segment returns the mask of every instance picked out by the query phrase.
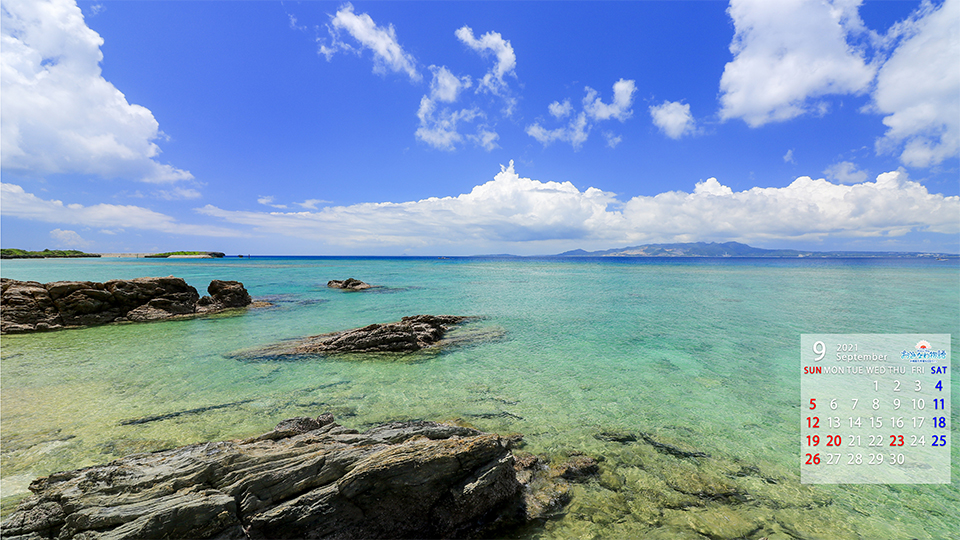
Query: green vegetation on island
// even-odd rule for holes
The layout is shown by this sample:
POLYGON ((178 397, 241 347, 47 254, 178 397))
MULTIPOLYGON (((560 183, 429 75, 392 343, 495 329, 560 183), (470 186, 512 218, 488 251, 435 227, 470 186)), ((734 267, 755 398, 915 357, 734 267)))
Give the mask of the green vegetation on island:
POLYGON ((221 252, 193 251, 177 251, 175 252, 167 252, 154 254, 144 255, 145 258, 166 258, 174 256, 195 257, 221 258, 226 255, 221 252))
POLYGON ((101 254, 91 253, 87 253, 77 250, 54 250, 46 249, 42 251, 30 251, 12 248, 0 249, 0 259, 38 258, 64 258, 101 257, 101 254))

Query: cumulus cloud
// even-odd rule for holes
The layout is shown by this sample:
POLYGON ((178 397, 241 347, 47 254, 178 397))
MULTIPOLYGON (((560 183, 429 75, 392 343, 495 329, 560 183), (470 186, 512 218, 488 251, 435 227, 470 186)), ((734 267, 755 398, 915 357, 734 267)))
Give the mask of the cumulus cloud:
POLYGON ((161 152, 155 141, 162 137, 158 122, 146 107, 129 103, 118 89, 102 77, 99 63, 103 58, 100 48, 104 40, 86 25, 81 11, 73 0, 4 0, 0 22, 0 94, 0 163, 4 170, 35 174, 78 173, 159 183, 170 183, 194 178, 189 172, 155 161, 161 152))
POLYGON ((914 231, 960 234, 960 197, 931 194, 920 184, 909 180, 904 170, 880 174, 875 181, 847 186, 801 176, 785 188, 756 188, 736 193, 713 178, 697 184, 692 193, 670 192, 651 197, 637 197, 627 202, 622 212, 633 231, 656 231, 662 237, 683 241, 706 238, 752 241, 787 240, 818 240, 830 237, 870 237, 895 236, 914 231))
MULTIPOLYGON (((593 126, 591 122, 597 122, 615 118, 622 122, 632 116, 633 95, 636 89, 635 81, 621 79, 613 85, 615 99, 609 104, 603 102, 597 91, 589 87, 585 87, 585 94, 582 111, 572 116, 567 125, 551 129, 543 127, 541 119, 526 127, 526 133, 545 146, 557 141, 570 143, 576 152, 586 141, 593 126)), ((568 99, 563 102, 555 101, 548 106, 548 110, 553 117, 561 120, 573 114, 573 107, 568 99)), ((612 149, 621 141, 619 137, 607 136, 607 143, 612 149)))
POLYGON ((794 157, 793 154, 794 149, 788 149, 784 156, 783 157, 784 162, 787 163, 795 163, 794 157))
POLYGON ((880 174, 875 181, 844 185, 803 176, 784 188, 755 188, 738 192, 712 178, 696 184, 691 192, 675 191, 618 201, 614 194, 592 187, 581 191, 571 183, 544 182, 518 176, 511 161, 494 179, 458 196, 397 203, 389 202, 326 207, 316 212, 267 212, 233 211, 208 205, 199 211, 232 224, 251 227, 257 232, 370 247, 394 246, 409 247, 501 244, 569 245, 569 241, 627 245, 631 243, 704 240, 756 242, 810 240, 841 237, 880 237, 900 235, 912 231, 960 234, 960 197, 929 193, 921 184, 911 181, 904 170, 880 174))
POLYGON ((808 112, 824 113, 826 105, 816 99, 831 94, 860 93, 866 91, 874 76, 875 68, 866 61, 863 54, 848 43, 848 37, 866 31, 857 11, 860 2, 856 0, 828 0, 821 2, 805 0, 784 0, 773 2, 766 0, 732 0, 728 12, 734 23, 735 33, 730 49, 735 58, 725 66, 720 82, 721 98, 720 117, 725 120, 740 118, 752 127, 790 119, 808 112))
POLYGON ((482 127, 478 128, 477 135, 465 135, 460 133, 458 126, 464 123, 469 123, 484 114, 477 108, 455 110, 449 107, 438 107, 436 102, 427 96, 423 96, 417 114, 420 124, 415 134, 418 139, 437 149, 452 151, 461 143, 468 140, 473 141, 489 150, 497 137, 495 133, 488 131, 482 127))
POLYGON ((463 26, 455 32, 456 37, 466 45, 483 56, 494 55, 497 63, 483 76, 479 83, 478 91, 488 91, 494 95, 505 96, 507 87, 504 77, 508 75, 515 76, 516 56, 511 44, 508 40, 503 39, 500 33, 491 31, 484 34, 479 38, 475 37, 472 29, 468 26, 463 26))
POLYGON ((396 34, 392 24, 386 27, 378 26, 367 13, 355 14, 352 4, 347 3, 334 15, 328 28, 331 40, 331 44, 321 43, 318 50, 329 61, 336 52, 343 51, 360 52, 350 44, 342 40, 340 32, 344 31, 359 43, 360 47, 372 51, 374 62, 374 73, 384 74, 388 71, 405 73, 412 81, 419 81, 422 77, 416 67, 417 63, 414 57, 403 49, 397 40, 396 34))
POLYGON ((430 95, 423 95, 417 114, 419 121, 419 126, 415 133, 416 138, 435 148, 448 151, 455 150, 458 144, 469 141, 488 151, 495 148, 499 135, 484 124, 477 125, 475 134, 461 133, 460 126, 471 123, 478 118, 487 117, 478 107, 458 108, 442 104, 456 102, 461 91, 473 85, 470 76, 458 77, 445 67, 429 66, 434 75, 430 88, 430 95))
POLYGON ((50 236, 53 240, 56 247, 73 248, 91 246, 91 242, 83 239, 77 232, 70 230, 63 230, 58 228, 50 231, 50 236))
POLYGON ((903 165, 928 168, 960 154, 960 72, 955 68, 960 60, 960 0, 944 0, 940 5, 924 0, 913 15, 893 25, 883 36, 867 28, 858 15, 861 0, 785 0, 773 3, 762 0, 732 0, 728 10, 736 29, 730 49, 735 59, 727 64, 720 82, 721 120, 741 118, 752 128, 806 114, 825 115, 831 107, 823 98, 828 95, 856 95, 872 90, 872 101, 863 111, 883 114, 887 132, 876 141, 876 153, 898 154, 903 165))
POLYGON ((584 110, 591 119, 600 121, 614 118, 622 122, 632 115, 633 95, 636 91, 635 80, 630 80, 621 79, 613 85, 614 95, 613 103, 605 104, 598 95, 597 91, 589 87, 584 88, 587 94, 584 100, 584 110))
POLYGON ((616 148, 622 141, 622 137, 613 133, 609 131, 604 131, 603 133, 604 137, 607 141, 607 146, 611 148, 616 148))
POLYGON ((433 73, 433 79, 430 86, 431 98, 439 101, 448 102, 452 102, 456 101, 460 92, 472 85, 471 77, 467 76, 459 77, 455 75, 444 66, 439 67, 431 65, 430 69, 433 73))
POLYGON ((401 203, 366 203, 349 206, 327 207, 318 212, 270 213, 231 211, 208 205, 201 209, 202 213, 220 218, 231 223, 251 226, 260 232, 286 234, 300 238, 329 240, 332 232, 343 245, 400 245, 421 246, 436 242, 436 230, 444 231, 441 242, 450 244, 491 241, 533 241, 560 238, 580 238, 590 233, 591 228, 604 226, 607 206, 614 200, 613 195, 594 188, 582 192, 570 183, 544 182, 518 177, 511 162, 491 181, 473 188, 471 192, 454 197, 433 198, 401 203))
POLYGON ((24 191, 21 186, 3 182, 0 186, 0 199, 4 216, 50 223, 85 226, 93 228, 116 229, 130 228, 163 232, 173 234, 222 237, 244 236, 235 230, 216 226, 184 224, 170 216, 141 207, 129 205, 100 204, 88 206, 77 204, 66 204, 58 200, 45 200, 24 191))
POLYGON ((673 139, 679 139, 685 135, 692 134, 695 130, 695 122, 690 112, 690 105, 677 102, 664 101, 663 105, 651 106, 649 109, 653 122, 664 134, 673 139))
POLYGON ((828 167, 823 171, 827 178, 843 184, 855 184, 865 182, 868 176, 866 172, 858 169, 854 163, 847 161, 842 161, 828 167))
POLYGON ((555 101, 551 103, 548 107, 548 109, 551 115, 559 119, 565 118, 567 116, 572 112, 573 108, 569 100, 566 100, 562 103, 555 101))
POLYGON ((920 167, 935 165, 947 158, 957 156, 960 149, 960 71, 957 67, 960 62, 960 0, 946 0, 938 9, 926 1, 917 14, 895 30, 906 37, 879 71, 873 98, 875 110, 886 115, 882 121, 888 129, 884 136, 877 141, 877 150, 881 152, 900 153, 900 159, 906 165, 920 167))
POLYGON ((571 120, 567 126, 549 130, 541 126, 538 121, 526 128, 526 133, 533 137, 546 147, 553 142, 558 141, 568 142, 573 146, 574 150, 579 150, 588 138, 591 126, 588 125, 586 113, 581 112, 571 120))

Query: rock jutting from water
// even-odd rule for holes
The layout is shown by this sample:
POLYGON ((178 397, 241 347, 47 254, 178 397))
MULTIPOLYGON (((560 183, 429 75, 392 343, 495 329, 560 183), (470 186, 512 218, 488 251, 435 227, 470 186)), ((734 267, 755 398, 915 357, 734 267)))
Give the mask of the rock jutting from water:
MULTIPOLYGON (((416 315, 404 317, 399 321, 380 324, 373 324, 360 328, 290 340, 251 350, 242 351, 232 354, 235 358, 246 359, 276 358, 357 353, 361 354, 378 353, 410 353, 441 346, 448 329, 469 319, 471 317, 448 315, 416 315)), ((480 339, 485 336, 472 334, 464 338, 480 339)))
POLYGON ((180 278, 170 276, 166 277, 146 277, 129 280, 113 280, 102 283, 87 281, 60 281, 43 284, 31 281, 20 281, 4 278, 0 280, 2 315, 0 319, 0 333, 20 333, 99 325, 124 321, 143 322, 196 314, 207 314, 249 305, 252 299, 241 282, 213 280, 208 287, 209 296, 200 297, 196 289, 180 278))
POLYGON ((135 454, 105 465, 58 473, 34 481, 30 486, 32 493, 0 527, 5 539, 188 538, 248 539, 323 538, 448 538, 486 535, 548 516, 569 500, 564 481, 538 467, 536 457, 519 464, 511 451, 511 440, 463 426, 420 421, 387 423, 362 433, 338 425, 329 413, 316 418, 301 417, 281 422, 273 431, 247 440, 197 444, 149 454, 135 454))
POLYGON ((345 280, 332 280, 328 281, 327 286, 331 288, 341 289, 351 291, 358 291, 373 288, 373 286, 362 281, 353 278, 349 278, 345 280))

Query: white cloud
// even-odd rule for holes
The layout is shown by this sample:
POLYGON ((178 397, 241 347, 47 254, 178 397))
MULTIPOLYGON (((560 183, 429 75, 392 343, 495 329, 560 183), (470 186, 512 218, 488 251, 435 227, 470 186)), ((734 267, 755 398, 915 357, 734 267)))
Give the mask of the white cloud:
POLYGON ((405 51, 397 40, 395 30, 391 24, 386 27, 378 26, 368 14, 356 14, 352 5, 347 3, 331 19, 331 23, 328 27, 331 38, 331 46, 321 43, 319 50, 329 61, 338 50, 355 51, 353 47, 340 39, 340 31, 345 31, 364 48, 368 49, 374 54, 374 73, 383 74, 388 70, 405 73, 413 81, 419 81, 422 77, 416 67, 417 63, 414 57, 405 51))
POLYGON ((598 92, 590 87, 584 88, 587 94, 583 101, 584 105, 584 111, 594 120, 606 120, 614 117, 622 122, 632 115, 632 109, 633 95, 636 91, 635 80, 630 80, 621 79, 613 85, 614 99, 611 104, 606 104, 598 97, 598 92))
POLYGON ((289 21, 289 25, 291 29, 299 31, 306 31, 307 27, 304 25, 300 25, 297 18, 291 13, 287 13, 289 21))
POLYGON ((548 107, 550 114, 559 119, 561 119, 569 115, 572 111, 572 106, 569 100, 566 100, 562 103, 555 101, 551 103, 548 107))
MULTIPOLYGON (((528 126, 525 131, 545 146, 557 141, 569 142, 575 151, 579 150, 586 141, 593 126, 590 121, 601 121, 615 118, 623 122, 632 115, 632 104, 635 91, 635 81, 621 79, 613 85, 614 99, 611 104, 605 104, 594 89, 585 86, 585 96, 583 100, 583 110, 572 117, 566 126, 550 129, 543 126, 540 119, 528 126)), ((573 114, 573 107, 568 99, 562 103, 555 101, 548 106, 548 110, 553 117, 562 119, 573 114)), ((612 148, 619 144, 620 137, 606 136, 608 145, 612 148)))
POLYGON ((456 37, 463 43, 483 56, 493 54, 496 58, 496 65, 486 73, 479 83, 478 91, 485 90, 499 96, 506 96, 507 84, 504 80, 504 76, 511 75, 515 76, 516 56, 511 44, 508 40, 504 40, 500 33, 490 31, 484 34, 478 39, 474 37, 473 30, 468 26, 463 26, 455 32, 456 37))
POLYGON ((607 205, 614 200, 612 195, 593 188, 581 192, 570 183, 542 182, 518 177, 512 163, 491 181, 473 188, 472 192, 454 197, 434 198, 402 203, 371 203, 325 208, 318 212, 280 213, 237 212, 206 205, 200 212, 237 224, 248 225, 263 233, 288 235, 304 239, 332 240, 328 235, 335 233, 334 241, 347 245, 426 245, 431 243, 452 244, 503 240, 514 241, 532 241, 557 238, 579 238, 588 233, 591 227, 602 226, 607 205))
POLYGON ((154 192, 154 195, 159 198, 165 200, 187 200, 200 198, 202 196, 200 192, 194 189, 177 187, 169 190, 158 190, 154 192))
POLYGON ((680 139, 683 135, 692 134, 695 130, 695 122, 690 112, 690 105, 677 102, 664 101, 663 105, 651 106, 649 109, 653 122, 664 134, 673 139, 680 139))
POLYGON ((270 206, 276 208, 282 209, 286 209, 288 205, 278 204, 274 204, 275 197, 271 196, 262 196, 257 199, 258 203, 263 205, 270 206))
POLYGON ((437 102, 427 96, 423 96, 417 114, 420 124, 415 134, 416 138, 439 150, 453 151, 461 143, 469 141, 489 151, 496 147, 496 141, 500 136, 483 124, 477 125, 476 134, 462 134, 459 130, 459 125, 472 122, 476 119, 485 116, 478 108, 462 109, 458 110, 448 107, 437 107, 437 102))
POLYGON ((730 47, 735 59, 726 65, 720 82, 721 118, 725 120, 740 118, 753 128, 767 123, 787 120, 808 112, 823 113, 827 105, 814 100, 825 95, 864 92, 873 79, 875 68, 866 62, 862 54, 846 42, 849 35, 864 32, 864 27, 857 12, 860 0, 826 0, 821 2, 809 0, 732 0, 728 12, 735 24, 735 35, 730 47))
POLYGON ((472 79, 468 76, 458 77, 445 67, 429 66, 434 75, 430 87, 430 94, 423 96, 417 114, 419 121, 419 126, 415 133, 416 138, 440 150, 453 151, 461 143, 469 141, 488 151, 497 147, 496 142, 500 136, 484 124, 478 125, 475 134, 461 133, 460 126, 486 116, 478 107, 460 108, 445 106, 438 106, 438 103, 452 103, 457 101, 461 91, 472 86, 472 79))
POLYGON ((455 149, 457 144, 462 142, 465 137, 458 132, 458 124, 462 122, 470 122, 481 113, 476 109, 465 109, 457 111, 447 108, 438 109, 435 101, 423 95, 417 114, 420 121, 420 125, 415 134, 418 139, 438 149, 451 151, 455 149))
POLYGON ((793 149, 788 149, 784 156, 783 157, 784 162, 787 163, 795 163, 795 161, 793 155, 793 149))
POLYGON ((725 239, 749 242, 776 240, 818 240, 830 237, 874 237, 900 235, 910 231, 918 231, 960 234, 960 197, 931 194, 921 184, 910 181, 903 170, 880 174, 875 181, 847 186, 801 176, 785 188, 755 188, 737 193, 712 178, 697 184, 693 193, 670 192, 651 197, 637 197, 627 202, 622 213, 633 231, 656 231, 659 237, 683 241, 694 239, 725 239))
POLYGON ((526 133, 533 137, 545 146, 550 144, 555 141, 561 141, 570 143, 575 150, 579 150, 588 138, 590 129, 587 120, 586 113, 582 112, 570 120, 567 126, 550 130, 543 128, 538 121, 527 127, 526 133))
POLYGON ((199 211, 233 224, 251 227, 255 232, 337 243, 346 246, 378 247, 389 246, 417 248, 427 246, 446 247, 468 245, 548 245, 569 246, 571 242, 616 245, 649 242, 719 240, 758 242, 801 240, 805 241, 841 237, 885 237, 913 231, 960 234, 960 197, 932 194, 901 170, 879 175, 876 180, 847 186, 801 176, 785 188, 754 188, 737 193, 713 178, 697 183, 691 193, 676 191, 618 201, 614 194, 592 187, 580 192, 572 183, 543 182, 520 177, 511 164, 490 181, 456 197, 432 198, 402 203, 384 202, 328 207, 316 212, 269 212, 231 211, 208 205, 199 211))
POLYGON ((622 141, 622 137, 614 134, 613 132, 608 131, 604 131, 603 134, 607 141, 607 146, 611 148, 616 148, 622 141))
POLYGON ((0 202, 4 216, 44 222, 109 229, 128 228, 156 231, 172 234, 221 237, 244 236, 239 232, 227 228, 205 225, 195 225, 180 223, 173 217, 141 207, 129 205, 100 204, 89 206, 77 204, 66 204, 58 200, 44 200, 30 193, 26 193, 21 186, 2 182, 0 186, 0 202))
POLYGON ((843 184, 855 184, 865 182, 868 176, 867 172, 858 169, 854 163, 847 161, 843 161, 829 166, 824 172, 827 178, 843 184))
POLYGON ((56 247, 63 247, 67 248, 84 247, 91 245, 91 242, 84 240, 77 232, 70 230, 63 230, 58 228, 50 231, 50 237, 54 240, 56 247))
POLYGON ((889 130, 876 144, 878 152, 900 153, 900 159, 906 165, 920 167, 935 165, 950 157, 955 157, 960 151, 960 51, 960 0, 946 0, 937 10, 926 1, 914 18, 894 30, 907 36, 879 71, 873 97, 875 110, 888 115, 882 120, 889 130))
POLYGON ((294 203, 299 206, 306 209, 315 210, 317 209, 319 204, 324 204, 332 202, 330 201, 318 199, 308 199, 303 202, 299 203, 294 203))
POLYGON ((476 135, 469 136, 475 143, 489 152, 499 146, 496 143, 500 136, 495 132, 487 129, 481 126, 478 130, 476 135))
POLYGON ((448 70, 445 66, 439 67, 431 65, 430 68, 433 73, 433 79, 430 86, 431 98, 445 102, 452 102, 456 101, 460 92, 465 89, 471 87, 472 83, 470 76, 458 77, 448 70))
POLYGON ((167 183, 193 179, 189 172, 156 161, 161 149, 153 142, 162 136, 157 121, 146 107, 128 103, 124 95, 101 75, 100 67, 102 38, 86 25, 81 11, 73 0, 4 0, 0 22, 0 94, 0 163, 3 169, 41 175, 57 173, 78 173, 159 183, 167 183))

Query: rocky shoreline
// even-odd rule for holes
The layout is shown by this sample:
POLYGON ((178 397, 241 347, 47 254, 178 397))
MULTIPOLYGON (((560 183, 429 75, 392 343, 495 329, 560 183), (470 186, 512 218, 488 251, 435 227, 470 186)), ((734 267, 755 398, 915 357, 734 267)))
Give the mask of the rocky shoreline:
POLYGON ((300 417, 281 422, 273 431, 246 440, 203 443, 147 454, 134 454, 108 464, 60 473, 36 480, 29 486, 32 493, 0 527, 3 537, 12 540, 124 538, 215 538, 219 539, 352 538, 468 538, 493 535, 551 516, 569 502, 569 484, 597 474, 597 463, 584 455, 551 468, 530 454, 516 458, 511 449, 523 439, 519 436, 507 438, 458 425, 419 421, 387 423, 361 432, 338 425, 329 413, 316 418, 300 417))
POLYGON ((201 314, 209 314, 250 305, 253 299, 239 281, 212 280, 208 288, 209 296, 200 296, 196 289, 179 277, 140 277, 132 280, 111 280, 104 283, 85 281, 60 281, 43 284, 32 281, 21 281, 4 278, 0 279, 0 308, 2 312, 0 319, 0 334, 34 332, 100 325, 115 322, 145 322, 201 314))

